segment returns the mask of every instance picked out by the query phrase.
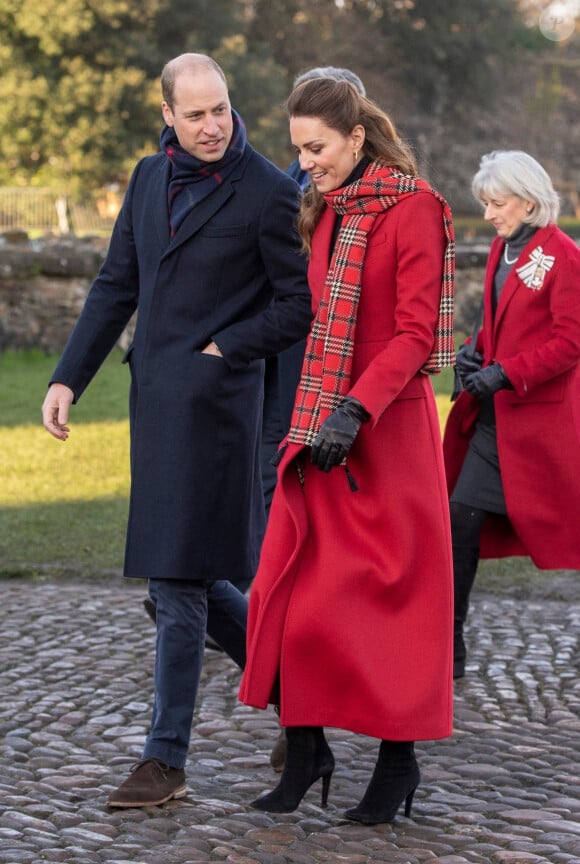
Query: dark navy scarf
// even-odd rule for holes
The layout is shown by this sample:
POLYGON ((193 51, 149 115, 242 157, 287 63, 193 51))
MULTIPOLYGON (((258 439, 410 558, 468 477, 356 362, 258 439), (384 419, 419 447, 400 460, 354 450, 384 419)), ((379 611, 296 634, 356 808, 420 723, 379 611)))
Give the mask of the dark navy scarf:
POLYGON ((171 176, 168 188, 168 202, 171 237, 173 237, 191 209, 211 194, 232 172, 241 159, 247 142, 245 125, 236 111, 232 109, 233 125, 232 139, 222 159, 215 162, 205 162, 192 156, 180 146, 173 127, 164 126, 160 138, 161 147, 171 162, 171 176))

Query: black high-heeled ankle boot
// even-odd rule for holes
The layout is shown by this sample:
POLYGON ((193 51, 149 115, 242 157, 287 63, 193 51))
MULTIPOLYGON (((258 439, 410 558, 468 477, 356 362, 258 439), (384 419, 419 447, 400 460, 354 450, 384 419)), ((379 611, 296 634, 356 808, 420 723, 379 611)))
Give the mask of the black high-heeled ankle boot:
POLYGON ((284 769, 279 783, 273 791, 252 802, 251 806, 268 812, 287 813, 294 811, 299 805, 307 791, 318 779, 322 778, 322 791, 321 806, 326 807, 331 777, 335 764, 333 755, 328 745, 322 727, 286 727, 287 751, 284 769))
POLYGON ((420 782, 420 773, 414 752, 414 742, 397 742, 382 740, 378 757, 370 783, 361 801, 356 807, 346 811, 344 815, 350 820, 370 825, 391 822, 393 821, 401 804, 405 801, 405 816, 410 817, 414 793, 420 782))

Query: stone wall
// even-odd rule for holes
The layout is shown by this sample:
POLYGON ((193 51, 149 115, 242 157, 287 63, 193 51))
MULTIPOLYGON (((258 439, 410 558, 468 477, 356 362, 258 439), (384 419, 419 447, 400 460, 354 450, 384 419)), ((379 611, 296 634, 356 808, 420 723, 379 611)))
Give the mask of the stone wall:
MULTIPOLYGON (((24 232, 0 233, 0 352, 35 348, 50 353, 58 353, 62 350, 82 307, 93 280, 106 254, 109 238, 45 238, 41 240, 30 240, 24 232)), ((130 343, 132 323, 120 340, 120 347, 125 347, 130 343)))
MULTIPOLYGON (((0 233, 0 352, 35 348, 50 353, 60 353, 81 309, 92 282, 106 254, 108 238, 45 238, 39 241, 31 240, 23 232, 0 233)), ((457 248, 456 330, 467 333, 472 325, 481 293, 484 268, 488 250, 487 245, 476 245, 457 248)), ((133 321, 120 339, 120 347, 125 348, 130 343, 133 321)))

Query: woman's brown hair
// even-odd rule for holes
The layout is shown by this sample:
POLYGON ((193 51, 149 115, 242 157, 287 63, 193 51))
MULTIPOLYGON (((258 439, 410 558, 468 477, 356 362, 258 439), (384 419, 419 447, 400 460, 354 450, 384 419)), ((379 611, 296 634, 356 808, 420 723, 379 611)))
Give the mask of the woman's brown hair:
MULTIPOLYGON (((347 137, 357 125, 362 125, 365 131, 363 155, 385 166, 393 167, 405 174, 416 176, 417 172, 416 161, 410 148, 400 139, 392 121, 373 101, 359 94, 349 82, 321 78, 305 81, 293 90, 286 103, 287 117, 317 117, 327 126, 347 137)), ((310 252, 313 232, 326 206, 323 196, 311 183, 304 194, 298 224, 305 251, 310 252)))

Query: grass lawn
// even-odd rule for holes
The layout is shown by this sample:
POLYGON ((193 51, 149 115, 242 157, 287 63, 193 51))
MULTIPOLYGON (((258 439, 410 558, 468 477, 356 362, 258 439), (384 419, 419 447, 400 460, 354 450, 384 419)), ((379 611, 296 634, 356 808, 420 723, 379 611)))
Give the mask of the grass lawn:
MULTIPOLYGON (((19 577, 45 578, 70 575, 89 578, 118 574, 122 566, 129 484, 129 437, 127 415, 129 372, 121 363, 122 352, 113 352, 78 404, 71 409, 69 440, 64 443, 52 438, 42 427, 40 408, 56 359, 36 352, 0 355, 0 522, 0 578, 19 577)), ((524 557, 480 563, 479 590, 499 591, 524 597, 529 595, 558 596, 559 586, 569 581, 570 571, 554 571, 549 578, 524 557)), ((442 429, 450 407, 449 396, 453 383, 453 371, 445 370, 433 379, 442 429)))
POLYGON ((89 577, 119 570, 122 565, 125 527, 128 505, 129 474, 128 470, 129 446, 127 407, 129 369, 121 364, 121 352, 113 352, 78 404, 71 409, 69 441, 63 443, 52 438, 42 427, 40 409, 56 359, 39 353, 26 353, 0 355, 0 403, 3 407, 0 431, 0 576, 26 575, 37 576, 73 573, 89 577))

